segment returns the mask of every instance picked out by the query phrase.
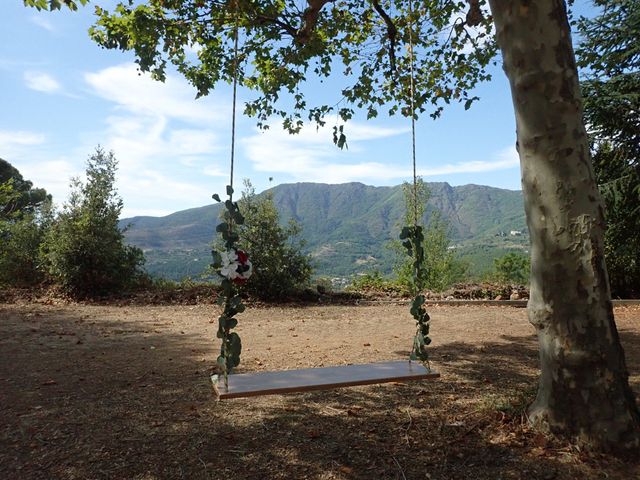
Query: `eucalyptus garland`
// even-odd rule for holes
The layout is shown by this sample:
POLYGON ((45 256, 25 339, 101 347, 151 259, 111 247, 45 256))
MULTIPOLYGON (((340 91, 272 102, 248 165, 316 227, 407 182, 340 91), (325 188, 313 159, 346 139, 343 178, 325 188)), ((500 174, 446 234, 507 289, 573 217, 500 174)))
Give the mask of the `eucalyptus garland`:
POLYGON ((410 313, 416 321, 417 330, 413 342, 413 346, 410 358, 412 360, 419 360, 423 362, 428 362, 429 358, 427 349, 426 347, 432 342, 429 336, 430 318, 424 306, 425 302, 425 298, 422 293, 424 286, 424 260, 425 256, 424 247, 424 235, 422 226, 418 225, 404 227, 401 232, 400 239, 407 252, 413 259, 413 272, 412 293, 414 297, 411 303, 410 313))
MULTIPOLYGON (((240 293, 240 287, 245 283, 252 273, 252 266, 246 253, 236 247, 239 237, 233 227, 244 223, 244 218, 240 212, 237 202, 232 201, 233 189, 230 185, 225 188, 229 197, 224 203, 223 221, 216 227, 216 231, 220 234, 224 242, 224 251, 212 250, 213 261, 212 265, 222 279, 220 292, 216 303, 224 308, 218 319, 217 337, 222 341, 220 354, 217 359, 217 364, 224 378, 225 386, 228 386, 228 375, 240 362, 240 356, 242 348, 240 336, 231 330, 237 326, 238 322, 235 316, 245 310, 240 293)), ((218 202, 222 201, 217 193, 211 197, 218 202)))

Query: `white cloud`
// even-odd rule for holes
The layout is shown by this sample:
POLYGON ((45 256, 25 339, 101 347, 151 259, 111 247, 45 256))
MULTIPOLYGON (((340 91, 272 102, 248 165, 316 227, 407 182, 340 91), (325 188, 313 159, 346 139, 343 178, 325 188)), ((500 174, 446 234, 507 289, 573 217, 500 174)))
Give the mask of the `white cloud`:
POLYGON ((58 81, 51 75, 43 72, 33 71, 26 71, 24 74, 24 79, 27 87, 33 90, 48 93, 54 93, 60 91, 61 87, 58 81))
POLYGON ((33 182, 35 186, 45 188, 53 197, 54 202, 59 205, 65 202, 68 196, 69 192, 70 179, 75 176, 79 176, 82 172, 74 163, 64 158, 57 158, 57 159, 37 161, 31 161, 19 164, 18 167, 23 176, 33 182))
POLYGON ((85 79, 93 94, 113 104, 114 113, 106 117, 103 131, 99 133, 100 142, 109 150, 113 150, 119 162, 118 189, 125 203, 124 216, 165 213, 204 204, 209 201, 217 185, 207 186, 206 176, 221 176, 225 160, 217 161, 222 145, 217 132, 228 127, 228 119, 220 111, 220 106, 227 112, 227 102, 218 102, 213 98, 194 99, 194 89, 185 82, 170 74, 164 83, 153 80, 146 74, 139 75, 134 64, 125 64, 85 74, 85 79))
POLYGON ((9 161, 16 157, 20 157, 28 148, 42 144, 46 138, 43 134, 34 132, 9 130, 0 130, 0 157, 9 161))
POLYGON ((229 110, 225 104, 214 105, 205 99, 195 100, 195 90, 186 83, 169 74, 164 83, 153 80, 150 75, 139 72, 133 62, 111 67, 92 73, 85 73, 85 80, 90 86, 95 94, 118 105, 122 109, 134 114, 166 117, 188 122, 195 122, 203 125, 224 119, 229 110))
POLYGON ((397 136, 406 132, 405 128, 384 128, 354 122, 349 124, 346 129, 349 145, 349 151, 340 151, 331 143, 332 127, 328 126, 318 129, 312 126, 305 126, 298 135, 291 135, 276 125, 264 132, 260 131, 242 140, 246 155, 256 170, 271 173, 283 173, 293 176, 296 180, 329 183, 340 183, 358 180, 381 180, 406 176, 407 170, 399 171, 395 166, 373 161, 354 163, 351 159, 356 157, 357 153, 363 149, 361 143, 397 136), (344 161, 335 161, 341 157, 344 161))
POLYGON ((492 160, 484 161, 471 161, 452 164, 445 164, 432 167, 423 168, 419 169, 418 174, 424 177, 452 174, 475 173, 493 171, 513 168, 519 166, 519 157, 515 147, 511 146, 497 153, 492 160))
MULTIPOLYGON (((360 181, 374 183, 392 183, 411 176, 413 171, 408 162, 398 162, 396 158, 377 159, 376 154, 375 140, 382 140, 405 133, 407 129, 381 128, 359 123, 350 123, 347 128, 350 151, 339 151, 332 143, 330 129, 326 128, 316 132, 315 128, 304 128, 299 135, 291 135, 277 128, 257 133, 242 140, 246 155, 250 160, 256 170, 269 173, 283 173, 292 176, 295 180, 328 183, 341 183, 353 181, 360 181), (357 161, 360 155, 352 153, 366 146, 368 158, 366 161, 357 161)), ((494 171, 518 167, 519 161, 515 147, 510 147, 496 153, 490 160, 474 160, 456 163, 448 163, 432 166, 419 166, 418 174, 424 177, 494 171)))
POLYGON ((4 150, 9 149, 15 146, 20 146, 37 145, 43 143, 45 140, 45 135, 39 133, 26 131, 22 131, 0 130, 0 149, 4 150))
POLYGON ((45 17, 46 16, 32 15, 29 20, 36 25, 50 32, 55 32, 55 28, 51 22, 49 18, 45 17))
POLYGON ((229 171, 226 171, 216 166, 211 166, 204 168, 204 169, 202 173, 205 175, 213 177, 226 177, 229 175, 229 171))

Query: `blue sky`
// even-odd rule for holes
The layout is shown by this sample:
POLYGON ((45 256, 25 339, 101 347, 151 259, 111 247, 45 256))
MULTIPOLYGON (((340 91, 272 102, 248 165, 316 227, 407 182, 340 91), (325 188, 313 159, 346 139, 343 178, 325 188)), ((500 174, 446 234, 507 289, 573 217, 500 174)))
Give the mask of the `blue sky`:
MULTIPOLYGON (((87 158, 98 144, 114 152, 119 162, 117 187, 125 206, 121 216, 149 215, 158 216, 211 203, 211 193, 223 193, 228 180, 229 162, 231 96, 229 87, 224 85, 205 98, 195 100, 195 89, 173 72, 164 84, 137 73, 132 54, 99 49, 88 37, 87 30, 93 22, 92 4, 75 12, 41 12, 23 7, 21 0, 4 0, 0 20, 0 106, 0 157, 10 162, 38 187, 47 188, 58 205, 66 200, 70 177, 83 174, 87 158)), ((348 125, 349 150, 340 151, 332 144, 330 127, 318 132, 313 126, 292 137, 276 126, 265 132, 258 131, 253 120, 238 116, 236 184, 249 177, 258 191, 280 183, 305 182, 339 183, 357 181, 372 185, 394 185, 411 178, 411 141, 409 120, 399 117, 366 121, 363 115, 348 125)), ((417 124, 418 173, 427 181, 446 181, 453 185, 473 183, 520 190, 520 173, 515 147, 515 125, 507 80, 499 67, 494 68, 492 81, 479 87, 475 93, 482 99, 469 111, 452 104, 437 121, 422 117, 417 124)), ((109 7, 117 2, 96 0, 91 3, 109 7)), ((587 2, 576 2, 578 10, 588 11, 587 2)))

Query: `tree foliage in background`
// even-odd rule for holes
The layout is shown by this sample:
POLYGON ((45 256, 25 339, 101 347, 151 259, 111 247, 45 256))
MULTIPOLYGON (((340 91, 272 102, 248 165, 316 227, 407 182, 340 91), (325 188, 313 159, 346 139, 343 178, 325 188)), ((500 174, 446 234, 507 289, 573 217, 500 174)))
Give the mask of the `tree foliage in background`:
POLYGON ((280 225, 278 212, 270 192, 257 195, 250 181, 245 180, 245 186, 239 205, 244 217, 244 224, 238 227, 240 239, 238 246, 249 254, 254 268, 253 274, 246 284, 245 289, 254 296, 267 300, 283 298, 307 285, 312 273, 312 269, 309 256, 303 253, 304 243, 298 238, 302 230, 298 223, 292 220, 285 226, 280 225))
POLYGON ((606 206, 607 229, 605 236, 605 255, 613 295, 624 298, 640 297, 640 48, 640 3, 635 0, 596 0, 594 4, 602 9, 601 14, 593 18, 581 18, 578 22, 578 29, 583 39, 577 53, 585 80, 581 84, 584 102, 584 113, 592 143, 592 152, 595 175, 606 206))
POLYGON ((494 271, 492 275, 492 279, 501 283, 510 284, 526 285, 529 283, 530 267, 530 257, 514 252, 510 252, 503 256, 494 260, 494 271))
POLYGON ((18 170, 5 160, 0 159, 0 284, 23 287, 36 285, 44 279, 40 251, 40 246, 50 222, 51 212, 51 197, 44 189, 34 188, 32 182, 24 179, 18 170))
POLYGON ((47 193, 45 189, 37 188, 33 188, 33 184, 30 180, 25 180, 18 170, 8 162, 0 158, 0 185, 3 189, 0 195, 0 221, 15 220, 35 213, 46 203, 51 201, 51 196, 47 193))
MULTIPOLYGON (((434 211, 431 215, 427 226, 424 232, 423 248, 424 252, 423 268, 420 272, 421 276, 420 282, 428 291, 440 292, 445 290, 455 283, 464 279, 468 269, 467 265, 462 261, 456 258, 454 251, 450 248, 449 226, 438 211, 434 211)), ((423 179, 418 178, 416 186, 417 190, 417 196, 413 191, 413 185, 406 182, 403 185, 403 194, 406 208, 404 219, 405 225, 412 225, 416 216, 420 222, 424 218, 425 206, 430 196, 430 192, 423 179)), ((404 249, 399 241, 391 241, 391 248, 397 253, 397 259, 394 271, 398 284, 410 292, 413 279, 413 260, 407 257, 404 249)))
POLYGON ((64 6, 72 10, 77 10, 79 5, 86 5, 90 0, 23 0, 24 5, 29 7, 33 7, 39 10, 60 10, 64 6))
MULTIPOLYGON (((167 63, 172 63, 196 88, 199 95, 206 95, 220 81, 231 82, 234 70, 233 28, 237 21, 240 31, 239 84, 256 92, 257 97, 246 104, 245 113, 257 118, 259 124, 267 129, 273 117, 281 118, 288 131, 298 132, 306 119, 323 126, 329 115, 337 115, 342 122, 349 120, 357 110, 364 110, 368 118, 374 118, 381 112, 409 114, 409 59, 406 48, 411 30, 417 60, 415 74, 416 96, 415 100, 416 112, 430 111, 437 117, 446 103, 461 102, 467 109, 477 98, 469 92, 477 83, 490 77, 485 69, 495 54, 491 20, 480 16, 468 21, 465 1, 417 2, 413 0, 395 0, 390 7, 386 2, 362 0, 309 0, 302 9, 297 2, 276 0, 215 2, 196 0, 148 0, 139 4, 122 2, 111 12, 97 6, 98 20, 90 32, 93 39, 104 48, 134 51, 140 70, 151 72, 156 79, 165 80, 167 63), (301 87, 308 77, 326 78, 335 73, 344 85, 319 104, 312 105, 301 87), (187 52, 197 44, 197 57, 187 52), (473 31, 470 25, 478 26, 475 20, 484 27, 473 31)), ((344 143, 342 128, 335 126, 335 143, 344 143)))
POLYGON ((95 153, 88 158, 85 184, 78 178, 72 180, 70 199, 58 216, 47 234, 44 246, 49 274, 64 290, 78 297, 94 297, 116 294, 133 287, 140 281, 143 275, 140 268, 144 262, 143 253, 139 248, 125 244, 123 231, 118 227, 118 219, 124 204, 115 191, 115 177, 117 166, 117 161, 112 152, 107 153, 98 146, 95 153))

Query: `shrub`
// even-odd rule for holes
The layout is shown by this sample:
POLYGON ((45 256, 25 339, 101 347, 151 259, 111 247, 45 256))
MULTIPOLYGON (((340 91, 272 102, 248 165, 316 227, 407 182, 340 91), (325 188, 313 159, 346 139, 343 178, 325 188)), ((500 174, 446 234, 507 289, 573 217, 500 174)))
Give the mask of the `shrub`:
POLYGON ((246 290, 256 297, 267 300, 283 298, 306 286, 310 280, 312 269, 309 256, 303 253, 304 242, 298 238, 302 230, 297 222, 291 221, 285 226, 280 225, 278 212, 270 192, 257 195, 250 181, 245 180, 245 186, 239 206, 245 220, 243 225, 238 227, 240 239, 238 247, 248 253, 254 268, 253 273, 246 285, 246 290))
POLYGON ((82 183, 79 179, 72 179, 72 192, 69 201, 58 215, 46 237, 43 250, 47 261, 49 274, 64 290, 78 297, 95 297, 119 293, 136 285, 144 274, 140 268, 144 261, 143 253, 139 248, 125 244, 123 231, 118 227, 118 219, 123 206, 122 200, 118 197, 114 186, 117 163, 113 153, 106 153, 99 147, 87 162, 86 183, 82 183))
POLYGON ((529 283, 530 265, 530 257, 514 252, 512 252, 494 260, 494 271, 492 275, 494 280, 503 283, 512 283, 524 285, 529 283))

